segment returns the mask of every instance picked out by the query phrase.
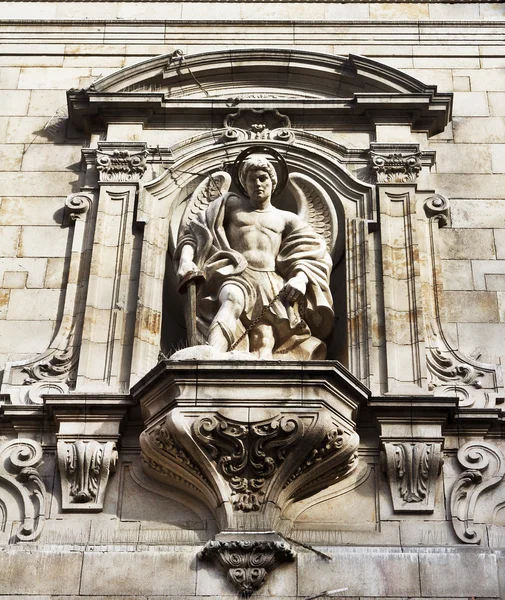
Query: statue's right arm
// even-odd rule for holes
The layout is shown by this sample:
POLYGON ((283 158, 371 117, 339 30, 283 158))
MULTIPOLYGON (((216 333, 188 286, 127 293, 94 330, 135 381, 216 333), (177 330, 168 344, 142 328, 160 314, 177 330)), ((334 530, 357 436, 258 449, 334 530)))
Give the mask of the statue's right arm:
POLYGON ((189 274, 193 272, 198 272, 199 270, 197 266, 194 261, 195 254, 195 250, 193 244, 185 244, 181 249, 179 255, 179 263, 177 271, 177 276, 180 281, 189 274))

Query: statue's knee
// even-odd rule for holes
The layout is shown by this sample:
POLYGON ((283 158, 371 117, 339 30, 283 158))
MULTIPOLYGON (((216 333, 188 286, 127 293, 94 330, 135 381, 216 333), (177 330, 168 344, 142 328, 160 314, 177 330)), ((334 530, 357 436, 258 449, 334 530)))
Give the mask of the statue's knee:
POLYGON ((220 300, 221 304, 229 303, 237 307, 243 307, 244 303, 244 295, 242 291, 238 286, 232 285, 227 285, 222 288, 220 295, 220 300))

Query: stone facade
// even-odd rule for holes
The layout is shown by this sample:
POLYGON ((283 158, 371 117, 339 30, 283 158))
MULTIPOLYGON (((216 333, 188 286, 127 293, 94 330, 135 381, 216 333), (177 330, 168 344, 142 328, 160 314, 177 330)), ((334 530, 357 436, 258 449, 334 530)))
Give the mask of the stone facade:
POLYGON ((0 477, 0 599, 153 599, 296 598, 500 599, 505 597, 505 449, 503 367, 505 328, 505 7, 493 2, 171 2, 42 2, 0 2, 0 477), (303 218, 325 239, 333 267, 329 282, 335 319, 324 359, 308 360, 295 354, 264 361, 243 351, 221 353, 193 348, 197 333, 190 330, 201 299, 196 288, 176 290, 177 245, 187 214, 220 195, 208 189, 220 177, 241 194, 235 163, 244 152, 269 153, 280 173, 282 160, 291 183, 272 200, 275 206, 301 214, 299 198, 308 198, 303 218))

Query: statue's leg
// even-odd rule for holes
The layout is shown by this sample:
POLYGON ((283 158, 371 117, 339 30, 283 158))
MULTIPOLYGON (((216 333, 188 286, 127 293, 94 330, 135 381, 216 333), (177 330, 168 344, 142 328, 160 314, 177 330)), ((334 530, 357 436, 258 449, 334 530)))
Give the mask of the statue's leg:
POLYGON ((219 299, 220 307, 210 326, 208 338, 208 343, 221 352, 227 352, 234 341, 237 326, 237 322, 244 311, 245 303, 245 298, 241 287, 232 283, 228 283, 223 286, 219 294, 219 299))
POLYGON ((273 350, 275 343, 275 339, 272 326, 267 324, 261 324, 254 327, 250 334, 250 351, 255 354, 261 359, 271 360, 273 357, 273 350))

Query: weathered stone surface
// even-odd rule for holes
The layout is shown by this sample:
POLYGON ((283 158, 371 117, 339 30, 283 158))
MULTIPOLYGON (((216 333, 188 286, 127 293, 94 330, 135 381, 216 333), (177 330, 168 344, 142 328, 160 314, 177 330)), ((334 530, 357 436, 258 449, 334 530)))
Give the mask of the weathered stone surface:
POLYGON ((436 152, 436 163, 437 173, 491 173, 491 155, 489 147, 485 145, 478 146, 437 144, 431 146, 436 152))
POLYGON ((489 259, 494 258, 495 252, 493 234, 491 230, 466 229, 444 229, 441 233, 441 249, 440 247, 441 258, 448 259, 489 259))
POLYGON ((389 596, 401 596, 420 595, 421 591, 419 579, 419 571, 418 554, 414 552, 406 552, 402 553, 376 549, 372 552, 361 548, 350 548, 339 550, 326 548, 324 549, 332 558, 332 562, 324 561, 313 553, 303 552, 298 553, 298 593, 303 597, 314 595, 325 591, 347 587, 346 595, 353 596, 373 595, 378 597, 389 596))
POLYGON ((40 550, 36 552, 5 550, 0 555, 0 587, 5 594, 21 594, 27 596, 34 594, 53 594, 60 593, 75 594, 79 592, 81 569, 83 557, 78 553, 49 552, 40 550))
POLYGON ((444 286, 445 290, 473 290, 474 285, 473 282, 471 261, 467 260, 444 260, 442 263, 443 274, 444 278, 444 286))
POLYGON ((442 550, 425 554, 419 553, 420 583, 423 596, 442 596, 446 594, 463 596, 467 595, 494 598, 499 598, 500 593, 499 588, 496 556, 492 553, 466 549, 465 552, 453 550, 442 550), (479 563, 479 577, 475 576, 474 565, 479 563))
POLYGON ((447 313, 447 319, 454 322, 465 323, 469 322, 490 323, 499 321, 499 315, 497 297, 495 293, 491 292, 447 291, 444 295, 447 313))
MULTIPOLYGON (((480 234, 483 238, 486 245, 487 243, 487 229, 491 229, 499 227, 505 222, 505 206, 502 200, 469 199, 467 200, 458 199, 453 201, 451 205, 451 220, 453 229, 480 229, 480 234)), ((463 234, 468 240, 472 239, 472 233, 468 232, 468 234, 463 234)), ((467 257, 475 259, 480 258, 477 254, 467 257)), ((501 229, 496 229, 495 234, 499 233, 501 229)), ((442 237, 445 237, 447 231, 445 231, 442 237)), ((453 258, 457 258, 456 254, 453 258)))
POLYGON ((194 567, 195 555, 194 548, 177 547, 172 548, 170 552, 163 551, 143 552, 86 552, 84 556, 80 592, 84 595, 108 595, 121 594, 125 592, 136 595, 171 595, 190 594, 194 592, 196 581, 196 571, 194 567), (122 577, 117 577, 118 570, 122 573, 122 577))

